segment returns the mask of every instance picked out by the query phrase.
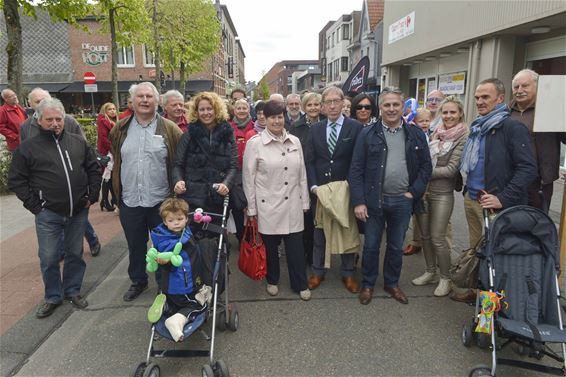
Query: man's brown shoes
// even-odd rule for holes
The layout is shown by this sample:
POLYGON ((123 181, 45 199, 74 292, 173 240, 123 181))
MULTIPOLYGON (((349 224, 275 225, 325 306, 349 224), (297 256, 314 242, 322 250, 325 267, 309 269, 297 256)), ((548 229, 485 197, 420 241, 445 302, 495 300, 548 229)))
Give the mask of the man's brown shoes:
POLYGON ((415 246, 411 244, 410 244, 403 250, 403 254, 407 256, 415 254, 421 251, 422 249, 423 248, 419 246, 415 246))
POLYGON ((349 276, 347 277, 343 277, 342 280, 347 290, 352 293, 356 293, 360 292, 360 288, 359 284, 353 277, 349 276))
POLYGON ((454 300, 455 301, 462 302, 470 304, 472 304, 476 302, 476 294, 474 290, 470 289, 462 293, 458 293, 454 292, 450 295, 450 299, 454 300))
POLYGON ((394 299, 403 304, 408 304, 408 299, 404 293, 400 288, 396 287, 397 288, 384 288, 385 291, 391 295, 394 299))
POLYGON ((324 282, 324 276, 318 275, 313 275, 309 277, 308 282, 308 288, 311 290, 315 289, 320 285, 323 280, 324 282))
POLYGON ((366 305, 370 303, 372 299, 373 291, 373 289, 371 288, 362 288, 359 296, 359 300, 362 305, 366 305))

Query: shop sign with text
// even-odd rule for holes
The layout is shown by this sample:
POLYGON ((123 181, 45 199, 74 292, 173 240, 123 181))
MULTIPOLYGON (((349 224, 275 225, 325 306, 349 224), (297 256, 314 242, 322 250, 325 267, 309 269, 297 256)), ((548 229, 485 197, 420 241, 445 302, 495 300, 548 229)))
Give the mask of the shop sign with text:
POLYGON ((89 43, 82 43, 81 45, 82 51, 83 49, 82 58, 84 63, 90 66, 98 66, 104 63, 108 62, 109 47, 105 45, 93 45, 89 43))

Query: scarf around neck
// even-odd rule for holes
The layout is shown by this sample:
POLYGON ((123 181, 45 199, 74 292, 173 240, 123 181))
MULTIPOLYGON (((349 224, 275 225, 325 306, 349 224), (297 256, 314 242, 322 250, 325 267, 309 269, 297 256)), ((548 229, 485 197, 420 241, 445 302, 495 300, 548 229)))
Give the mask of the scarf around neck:
POLYGON ((233 118, 233 122, 234 122, 238 129, 244 129, 251 120, 251 117, 248 115, 244 120, 240 121, 235 117, 233 118))
POLYGON ((448 153, 453 147, 456 141, 466 134, 467 130, 467 126, 463 123, 460 123, 449 129, 447 129, 442 122, 435 130, 431 136, 429 146, 433 167, 436 166, 436 162, 438 158, 448 153))
POLYGON ((254 123, 254 130, 259 134, 265 130, 266 126, 262 126, 257 119, 254 123))
POLYGON ((460 171, 467 175, 470 171, 474 170, 479 159, 480 142, 482 137, 486 135, 490 130, 510 116, 510 111, 506 104, 503 103, 496 106, 493 111, 483 116, 478 116, 472 123, 469 137, 464 147, 461 162, 460 171))

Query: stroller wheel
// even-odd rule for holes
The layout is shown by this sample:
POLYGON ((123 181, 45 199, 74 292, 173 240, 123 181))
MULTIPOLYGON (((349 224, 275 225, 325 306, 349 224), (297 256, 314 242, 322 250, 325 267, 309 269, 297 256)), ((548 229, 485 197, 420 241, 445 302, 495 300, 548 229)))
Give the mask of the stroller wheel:
POLYGON ((228 329, 234 332, 239 328, 239 315, 237 309, 233 308, 232 309, 229 313, 228 329))
POLYGON ((217 360, 215 364, 215 369, 219 377, 229 377, 229 370, 226 364, 221 360, 217 360))
POLYGON ((136 368, 132 374, 131 373, 131 377, 143 377, 145 371, 147 367, 147 366, 146 362, 141 362, 136 368))
POLYGON ((491 376, 491 368, 486 365, 482 364, 476 366, 471 369, 468 376, 470 377, 491 376))
POLYGON ((471 325, 468 324, 464 324, 462 328, 462 332, 461 337, 462 335, 462 342, 464 346, 469 347, 472 345, 473 337, 473 331, 471 325))
POLYGON ((160 369, 158 365, 153 363, 149 363, 151 364, 148 364, 144 371, 142 375, 142 377, 159 377, 160 375, 160 369))
POLYGON ((202 377, 215 377, 214 372, 212 368, 209 364, 204 364, 201 371, 202 373, 202 377))
POLYGON ((224 311, 220 312, 218 314, 216 325, 217 330, 223 332, 225 331, 227 326, 226 321, 226 312, 224 311))

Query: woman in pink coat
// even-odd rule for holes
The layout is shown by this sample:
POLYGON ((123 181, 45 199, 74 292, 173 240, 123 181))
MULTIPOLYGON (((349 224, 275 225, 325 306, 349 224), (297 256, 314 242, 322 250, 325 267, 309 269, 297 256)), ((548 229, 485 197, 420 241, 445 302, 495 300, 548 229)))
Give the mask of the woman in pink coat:
POLYGON ((277 101, 268 101, 265 106, 263 112, 267 120, 266 130, 247 141, 243 162, 243 184, 248 204, 247 213, 248 217, 257 217, 258 227, 266 247, 267 261, 267 293, 273 296, 277 295, 280 274, 278 250, 278 246, 283 238, 285 245, 291 289, 299 294, 302 300, 309 300, 311 296, 307 283, 302 236, 304 226, 303 215, 310 207, 305 165, 301 144, 299 139, 285 130, 285 105, 277 101))

